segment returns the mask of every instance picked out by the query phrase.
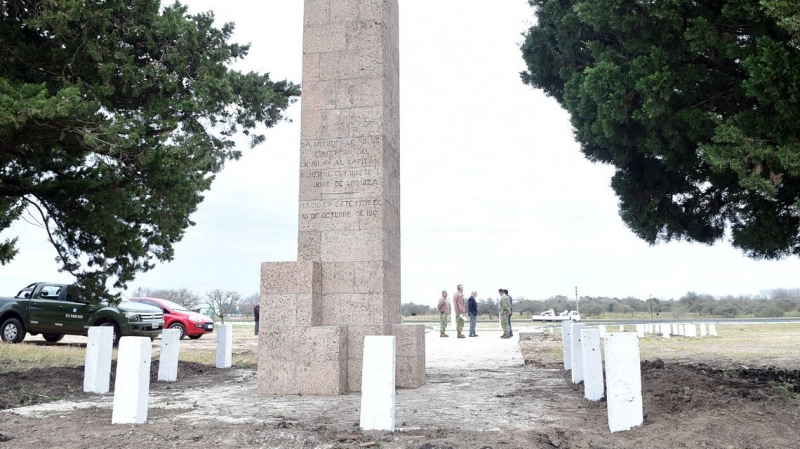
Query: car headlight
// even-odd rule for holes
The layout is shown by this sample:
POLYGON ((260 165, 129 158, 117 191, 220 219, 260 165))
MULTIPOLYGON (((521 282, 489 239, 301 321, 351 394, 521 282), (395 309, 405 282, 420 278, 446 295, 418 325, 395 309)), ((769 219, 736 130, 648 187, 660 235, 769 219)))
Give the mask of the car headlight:
POLYGON ((198 323, 201 322, 205 321, 204 320, 202 317, 196 316, 192 316, 188 319, 190 319, 190 321, 198 323))
POLYGON ((134 312, 124 312, 124 316, 130 321, 141 321, 141 317, 138 313, 134 312))

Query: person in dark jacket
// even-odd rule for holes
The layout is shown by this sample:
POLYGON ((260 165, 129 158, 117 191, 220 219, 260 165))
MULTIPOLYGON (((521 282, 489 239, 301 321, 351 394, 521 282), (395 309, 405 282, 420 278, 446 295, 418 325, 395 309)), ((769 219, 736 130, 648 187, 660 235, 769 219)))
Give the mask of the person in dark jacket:
POLYGON ((475 337, 479 336, 475 333, 476 322, 478 313, 478 307, 476 298, 477 294, 477 291, 472 291, 471 295, 468 300, 468 312, 470 324, 469 327, 469 337, 475 337))
POLYGON ((513 330, 511 324, 511 318, 513 314, 513 300, 512 298, 509 294, 507 289, 503 290, 506 296, 508 296, 509 306, 511 309, 512 313, 508 315, 508 319, 509 335, 511 337, 513 337, 513 330))
POLYGON ((254 334, 257 336, 259 334, 260 314, 260 305, 256 305, 253 310, 254 314, 255 326, 255 330, 254 334))

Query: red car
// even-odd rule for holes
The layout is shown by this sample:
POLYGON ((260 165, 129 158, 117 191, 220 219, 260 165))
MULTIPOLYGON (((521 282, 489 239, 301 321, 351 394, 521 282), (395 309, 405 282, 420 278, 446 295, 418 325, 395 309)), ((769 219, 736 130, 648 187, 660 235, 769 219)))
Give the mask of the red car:
POLYGON ((156 298, 129 298, 130 301, 141 303, 157 307, 163 310, 164 326, 165 329, 179 329, 181 332, 181 339, 187 336, 191 339, 197 339, 205 334, 213 332, 214 328, 214 322, 210 317, 191 311, 176 303, 168 300, 156 298))

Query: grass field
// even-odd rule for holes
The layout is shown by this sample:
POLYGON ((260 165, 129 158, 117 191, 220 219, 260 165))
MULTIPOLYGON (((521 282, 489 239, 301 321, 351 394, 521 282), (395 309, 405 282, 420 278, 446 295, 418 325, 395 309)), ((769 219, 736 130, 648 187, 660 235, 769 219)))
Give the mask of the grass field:
MULTIPOLYGON (((717 325, 718 337, 690 338, 674 336, 668 340, 656 335, 648 334, 640 342, 641 360, 653 360, 657 359, 688 363, 705 363, 717 366, 748 366, 752 367, 777 366, 783 369, 800 369, 800 347, 797 343, 800 339, 800 323, 796 324, 751 324, 743 325, 733 324, 717 325)), ((543 345, 544 355, 549 359, 559 360, 564 358, 561 345, 543 345)), ((560 330, 556 330, 554 335, 560 341, 560 330)), ((625 331, 634 331, 634 326, 626 326, 625 331)), ((609 331, 618 331, 617 327, 609 326, 609 331)))
MULTIPOLYGON (((0 374, 13 371, 24 371, 31 368, 71 367, 82 366, 85 362, 85 348, 87 337, 75 336, 67 336, 60 342, 55 344, 47 343, 40 337, 33 337, 29 335, 21 344, 0 343, 0 374)), ((234 347, 232 357, 233 366, 237 368, 257 368, 257 340, 253 333, 253 325, 234 325, 234 347)), ((215 364, 216 334, 209 334, 197 340, 182 340, 179 359, 183 361, 197 362, 211 365, 215 364)), ((160 339, 154 341, 152 357, 156 359, 159 355, 160 339)), ((117 349, 113 351, 112 359, 116 361, 117 349)))
MULTIPOLYGON (((669 341, 649 333, 640 343, 642 361, 657 359, 700 363, 705 362, 726 365, 748 365, 752 366, 773 365, 791 369, 800 369, 800 324, 761 324, 733 325, 717 325, 719 337, 695 338, 672 337, 669 341)), ((46 343, 39 337, 29 337, 21 344, 0 343, 0 374, 13 371, 24 371, 31 368, 66 367, 75 367, 84 365, 86 337, 67 337, 59 344, 46 343)), ((234 324, 233 367, 255 370, 257 366, 257 339, 253 334, 253 325, 234 324)), ((216 341, 213 333, 198 340, 183 340, 181 345, 180 360, 214 365, 216 341)), ((555 359, 563 358, 561 344, 542 347, 555 359)), ((497 322, 493 320, 479 323, 480 328, 498 328, 497 322)), ((153 358, 158 357, 160 340, 155 340, 153 348, 153 358)), ((514 320, 518 330, 531 322, 514 320)), ((554 336, 560 340, 560 330, 556 329, 554 336)), ((627 326, 626 331, 632 331, 634 326, 627 326)), ((437 323, 431 320, 429 326, 437 323)))
POLYGON ((800 365, 800 347, 797 343, 800 339, 800 324, 749 324, 745 325, 732 324, 728 325, 717 325, 718 337, 694 338, 674 337, 668 340, 649 335, 641 341, 642 360, 658 358, 672 360, 713 361, 720 363, 735 363, 754 366, 775 365, 797 369, 800 365))

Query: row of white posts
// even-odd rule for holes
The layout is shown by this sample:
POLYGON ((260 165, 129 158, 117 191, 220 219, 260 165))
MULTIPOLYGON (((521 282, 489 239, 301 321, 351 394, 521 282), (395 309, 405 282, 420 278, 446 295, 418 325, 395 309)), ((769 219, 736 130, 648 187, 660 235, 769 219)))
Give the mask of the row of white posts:
POLYGON ((360 425, 363 430, 383 430, 395 432, 396 382, 396 336, 365 336, 363 358, 360 419, 360 425))
MULTIPOLYGON (((629 430, 643 423, 643 414, 639 338, 644 338, 646 333, 659 334, 668 339, 672 335, 690 337, 697 337, 697 327, 693 324, 652 323, 636 325, 636 333, 624 332, 624 326, 619 326, 619 333, 609 333, 606 326, 601 325, 596 329, 586 329, 584 324, 564 322, 562 328, 564 368, 571 371, 572 383, 584 382, 584 394, 587 400, 597 401, 603 398, 606 388, 608 396, 607 403, 609 427, 612 432, 629 430), (605 382, 608 387, 604 388, 604 375, 600 344, 601 338, 604 342, 605 356, 605 382)), ((716 325, 700 324, 700 336, 717 336, 716 325)))
MULTIPOLYGON (((649 323, 645 324, 636 324, 635 327, 638 338, 644 338, 646 334, 662 335, 664 339, 668 339, 672 336, 681 336, 693 338, 698 337, 698 325, 699 327, 699 337, 703 338, 707 336, 717 337, 717 330, 715 324, 698 324, 700 325, 690 324, 662 323, 649 323)), ((601 339, 607 334, 607 326, 599 324, 598 328, 601 339)), ((619 331, 624 333, 624 326, 619 326, 619 331)))
MULTIPOLYGON (((605 378, 607 394, 607 405, 610 432, 625 431, 643 424, 643 411, 639 343, 637 334, 621 332, 619 333, 607 333, 603 336, 605 357, 605 378)), ((586 329, 585 324, 566 322, 562 323, 562 331, 565 369, 571 370, 572 383, 584 382, 584 393, 587 400, 594 401, 602 399, 604 392, 603 364, 601 354, 599 329, 586 329)))
MULTIPOLYGON (((117 363, 112 418, 112 424, 141 424, 147 421, 152 343, 149 337, 129 337, 120 338, 117 363)), ((113 327, 101 326, 89 328, 85 367, 84 392, 103 394, 109 391, 113 343, 113 327)), ((179 348, 181 330, 173 329, 166 329, 162 331, 158 381, 173 382, 177 380, 179 348)), ((221 324, 217 329, 216 368, 230 368, 232 364, 232 324, 221 324)))
MULTIPOLYGON (((396 341, 394 336, 365 336, 362 379, 361 427, 365 430, 395 430, 396 341)), ((119 344, 112 417, 112 424, 141 424, 147 421, 152 343, 148 337, 122 337, 119 344)), ((93 327, 89 329, 89 340, 87 344, 84 388, 85 392, 103 394, 109 392, 113 339, 113 329, 109 327, 93 327)), ((175 382, 177 378, 180 341, 180 331, 165 329, 162 333, 158 381, 175 382)), ((218 325, 216 361, 217 368, 229 368, 232 364, 232 324, 218 325)))

